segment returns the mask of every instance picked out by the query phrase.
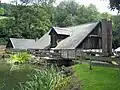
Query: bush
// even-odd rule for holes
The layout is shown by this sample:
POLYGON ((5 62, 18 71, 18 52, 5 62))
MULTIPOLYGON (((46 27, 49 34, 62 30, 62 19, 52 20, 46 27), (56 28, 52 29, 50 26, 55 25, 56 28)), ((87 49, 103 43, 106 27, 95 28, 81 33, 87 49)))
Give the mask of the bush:
POLYGON ((31 55, 26 52, 21 52, 23 53, 18 53, 10 56, 10 62, 13 63, 24 63, 30 60, 31 59, 31 55))

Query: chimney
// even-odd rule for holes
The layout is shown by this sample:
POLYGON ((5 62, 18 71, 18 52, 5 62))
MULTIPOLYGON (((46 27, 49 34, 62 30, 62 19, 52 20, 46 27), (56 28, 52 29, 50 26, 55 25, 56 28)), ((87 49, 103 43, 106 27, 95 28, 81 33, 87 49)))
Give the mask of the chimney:
POLYGON ((103 19, 101 23, 102 27, 102 52, 104 56, 108 56, 112 54, 112 22, 110 21, 106 21, 108 20, 103 19))
POLYGON ((112 55, 112 21, 108 21, 107 24, 107 38, 108 50, 108 54, 111 55, 112 55))

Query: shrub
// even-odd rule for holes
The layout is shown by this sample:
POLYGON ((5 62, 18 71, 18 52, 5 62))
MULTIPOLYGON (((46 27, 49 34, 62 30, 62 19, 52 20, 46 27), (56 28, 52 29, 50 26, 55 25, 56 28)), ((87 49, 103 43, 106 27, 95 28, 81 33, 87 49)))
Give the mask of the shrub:
POLYGON ((25 63, 25 62, 30 60, 31 59, 31 55, 26 52, 21 52, 23 53, 18 53, 10 56, 10 62, 13 63, 25 63))

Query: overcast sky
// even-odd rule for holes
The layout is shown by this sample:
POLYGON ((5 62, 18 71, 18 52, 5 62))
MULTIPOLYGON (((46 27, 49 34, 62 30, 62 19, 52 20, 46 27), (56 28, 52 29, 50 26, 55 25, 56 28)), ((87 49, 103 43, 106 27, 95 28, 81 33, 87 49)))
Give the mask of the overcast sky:
MULTIPOLYGON (((112 11, 108 8, 109 2, 108 1, 110 0, 74 0, 80 4, 83 4, 87 6, 87 5, 92 4, 96 5, 97 8, 99 12, 107 12, 111 14, 116 15, 117 13, 117 11, 112 11)), ((9 3, 10 0, 1 0, 2 3, 9 3)), ((64 1, 62 0, 56 0, 57 2, 58 5, 60 1, 64 1)))

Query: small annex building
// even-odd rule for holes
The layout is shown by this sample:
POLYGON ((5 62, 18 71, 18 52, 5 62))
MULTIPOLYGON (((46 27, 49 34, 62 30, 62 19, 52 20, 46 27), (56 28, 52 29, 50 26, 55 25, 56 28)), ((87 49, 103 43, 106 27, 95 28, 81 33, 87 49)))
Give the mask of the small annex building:
POLYGON ((33 39, 26 39, 14 38, 10 38, 6 46, 6 49, 13 49, 22 50, 26 50, 33 47, 35 43, 35 40, 33 39))

